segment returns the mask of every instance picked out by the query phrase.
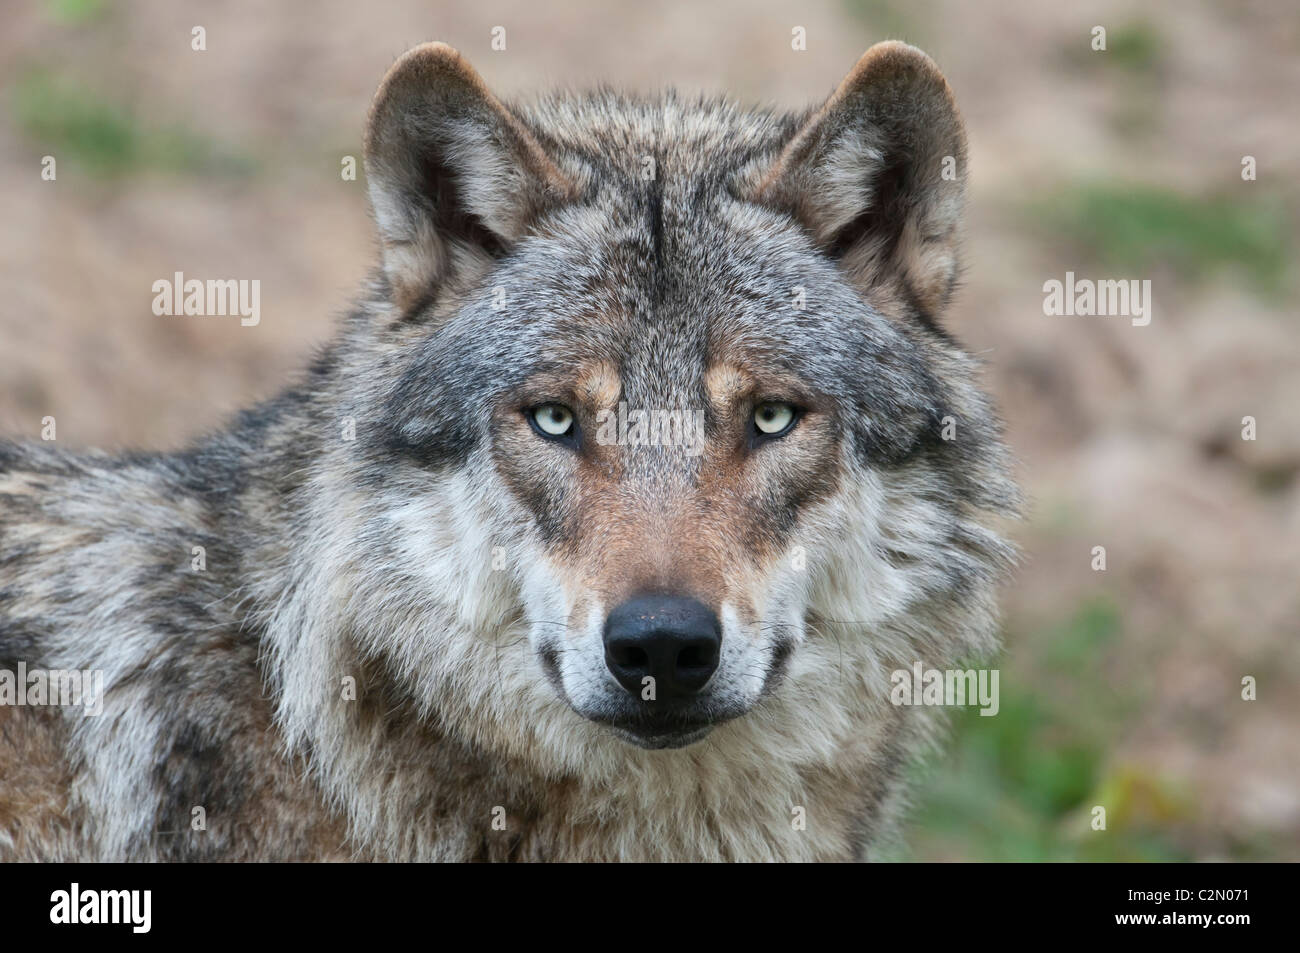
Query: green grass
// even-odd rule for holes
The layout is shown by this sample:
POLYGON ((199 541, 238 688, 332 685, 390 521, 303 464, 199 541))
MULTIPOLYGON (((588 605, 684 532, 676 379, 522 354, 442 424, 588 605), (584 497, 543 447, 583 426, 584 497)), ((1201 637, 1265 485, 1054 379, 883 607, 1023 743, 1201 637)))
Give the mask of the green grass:
POLYGON ((1162 64, 1163 44, 1157 30, 1144 20, 1127 24, 1108 32, 1106 52, 1113 63, 1135 73, 1149 73, 1154 71, 1162 64))
POLYGON ((1156 28, 1148 21, 1140 20, 1112 27, 1106 23, 1098 24, 1107 27, 1106 50, 1094 50, 1091 26, 1085 30, 1072 32, 1064 42, 1060 62, 1075 70, 1107 70, 1116 67, 1124 71, 1128 80, 1139 78, 1159 80, 1165 60, 1165 44, 1156 28))
POLYGON ((46 7, 51 17, 56 21, 69 24, 80 23, 94 19, 102 13, 105 7, 104 0, 46 0, 46 7))
POLYGON ((256 165, 251 159, 223 147, 182 124, 164 126, 144 123, 127 107, 67 79, 57 79, 42 71, 32 71, 20 77, 14 87, 10 105, 17 127, 31 146, 61 162, 69 160, 95 176, 110 177, 150 170, 178 173, 197 173, 241 176, 251 173, 256 165))
POLYGON ((1085 601, 1059 627, 1019 641, 1015 671, 1003 668, 1000 683, 1001 706, 998 715, 986 718, 973 709, 958 712, 953 722, 952 743, 944 757, 916 770, 919 801, 911 816, 906 848, 895 859, 955 859, 997 861, 1167 861, 1192 859, 1189 846, 1194 811, 1176 785, 1137 766, 1112 763, 1110 752, 1121 738, 1138 701, 1130 678, 1121 691, 1106 675, 1106 662, 1120 641, 1123 627, 1119 611, 1106 600, 1085 601), (1107 808, 1107 830, 1093 831, 1090 812, 1096 804, 1107 808))
POLYGON ((1294 251, 1285 211, 1277 202, 1267 202, 1247 193, 1251 187, 1245 183, 1237 195, 1191 196, 1155 185, 1090 183, 1029 203, 1025 212, 1035 230, 1042 232, 1044 240, 1063 241, 1089 261, 1117 277, 1140 277, 1163 265, 1183 278, 1194 279, 1223 271, 1241 277, 1256 292, 1274 297, 1284 292, 1294 251))
POLYGON ((870 32, 869 43, 887 39, 902 39, 917 45, 924 45, 925 37, 922 24, 933 19, 929 5, 922 0, 900 3, 895 0, 845 0, 844 7, 849 16, 870 32))

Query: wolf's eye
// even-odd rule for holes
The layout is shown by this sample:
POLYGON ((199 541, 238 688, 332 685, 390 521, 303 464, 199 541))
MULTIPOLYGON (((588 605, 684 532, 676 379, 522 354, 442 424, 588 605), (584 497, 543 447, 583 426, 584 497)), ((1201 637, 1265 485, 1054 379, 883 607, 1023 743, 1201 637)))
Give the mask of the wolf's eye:
POLYGON ((562 437, 568 435, 573 428, 574 420, 572 410, 560 404, 544 404, 529 410, 529 417, 536 429, 546 436, 553 437, 562 437))
POLYGON ((761 403, 755 408, 753 419, 755 427, 760 434, 770 437, 780 436, 792 428, 796 418, 796 408, 787 403, 771 401, 761 403))

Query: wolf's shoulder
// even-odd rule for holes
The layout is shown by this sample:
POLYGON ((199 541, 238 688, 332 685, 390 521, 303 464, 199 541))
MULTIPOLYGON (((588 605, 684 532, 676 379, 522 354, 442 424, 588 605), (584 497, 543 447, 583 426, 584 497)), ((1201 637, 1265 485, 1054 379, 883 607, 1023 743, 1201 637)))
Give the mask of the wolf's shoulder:
POLYGON ((91 451, 74 453, 52 447, 0 442, 0 658, 45 664, 62 661, 79 668, 101 657, 119 636, 143 647, 157 635, 221 623, 208 606, 220 604, 231 588, 238 544, 220 521, 218 505, 187 483, 185 458, 166 454, 114 454, 91 451))
POLYGON ((51 446, 0 440, 0 539, 6 531, 16 535, 24 525, 32 534, 39 533, 42 523, 49 528, 79 526, 91 531, 156 520, 165 512, 199 514, 198 493, 185 479, 187 453, 111 453, 95 450, 69 451, 51 446))

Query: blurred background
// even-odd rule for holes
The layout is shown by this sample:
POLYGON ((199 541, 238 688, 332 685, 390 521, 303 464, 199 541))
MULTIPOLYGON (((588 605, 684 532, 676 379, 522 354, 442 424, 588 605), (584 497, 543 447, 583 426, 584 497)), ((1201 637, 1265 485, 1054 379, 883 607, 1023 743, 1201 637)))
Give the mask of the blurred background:
POLYGON ((1300 10, 1289 0, 968 3, 961 0, 725 0, 713 3, 418 2, 5 0, 0 51, 0 434, 37 440, 44 415, 56 416, 61 446, 176 448, 253 400, 274 394, 330 331, 375 256, 362 182, 340 177, 343 156, 359 156, 362 125, 372 90, 398 53, 429 38, 457 46, 503 97, 524 96, 541 85, 605 82, 642 91, 668 84, 796 108, 824 98, 872 42, 899 37, 927 49, 948 75, 969 126, 971 177, 966 284, 946 322, 988 364, 987 383, 1003 408, 1031 509, 1015 533, 1026 554, 1023 569, 1007 590, 999 717, 958 716, 949 752, 925 767, 899 860, 1300 860, 1300 327, 1296 246, 1300 215, 1300 10), (236 317, 170 318, 153 315, 151 283, 178 270, 195 277, 259 277, 262 323, 245 329, 236 317), (1068 271, 1090 278, 1151 278, 1155 307, 1149 327, 1123 318, 1044 316, 1043 283, 1068 271), (1107 831, 1090 829, 1091 806, 1107 807, 1107 831), (1092 571, 1093 546, 1106 546, 1107 571, 1092 571), (56 157, 57 180, 41 180, 44 155, 56 157), (1256 678, 1258 700, 1242 700, 1242 677, 1256 678), (1092 50, 1093 27, 1106 27, 1106 51, 1092 50), (1257 440, 1241 439, 1244 416, 1256 418, 1257 440), (790 48, 794 27, 806 29, 807 51, 790 48), (494 26, 505 26, 506 50, 491 49, 494 26), (1256 180, 1242 180, 1243 156, 1255 157, 1256 180), (206 51, 191 49, 194 27, 205 28, 206 51))

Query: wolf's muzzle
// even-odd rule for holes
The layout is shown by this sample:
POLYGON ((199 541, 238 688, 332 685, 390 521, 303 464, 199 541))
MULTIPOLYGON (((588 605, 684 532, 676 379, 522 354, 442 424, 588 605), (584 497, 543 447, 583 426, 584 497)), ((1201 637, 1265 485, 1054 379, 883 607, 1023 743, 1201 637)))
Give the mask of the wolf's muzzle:
POLYGON ((689 597, 650 594, 633 597, 613 610, 607 619, 604 631, 605 658, 608 669, 619 683, 631 694, 649 702, 682 699, 696 694, 706 685, 718 666, 721 642, 721 627, 716 613, 698 600, 689 597))

